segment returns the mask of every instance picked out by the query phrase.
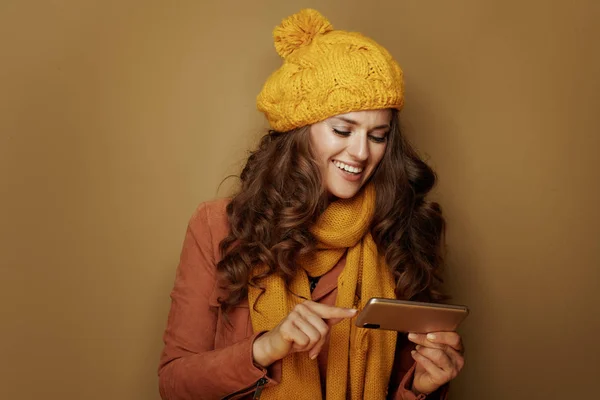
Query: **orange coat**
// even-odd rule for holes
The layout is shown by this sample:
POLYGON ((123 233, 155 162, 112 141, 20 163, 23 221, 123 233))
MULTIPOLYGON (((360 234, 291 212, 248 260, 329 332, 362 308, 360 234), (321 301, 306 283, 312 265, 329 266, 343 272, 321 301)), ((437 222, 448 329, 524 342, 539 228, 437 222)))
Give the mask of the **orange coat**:
MULTIPOLYGON (((229 234, 229 226, 225 210, 228 201, 224 199, 201 204, 189 222, 171 296, 172 302, 164 338, 164 349, 161 356, 159 370, 159 387, 162 400, 250 399, 257 387, 275 385, 281 380, 281 361, 277 362, 266 369, 257 366, 253 363, 252 346, 254 340, 261 332, 253 333, 247 299, 239 304, 229 315, 232 326, 226 325, 223 320, 217 299, 225 294, 217 283, 216 266, 220 259, 219 242, 229 234)), ((414 368, 414 361, 409 353, 415 346, 399 333, 393 371, 390 379, 388 399, 405 400, 440 398, 445 399, 446 393, 424 396, 415 396, 410 390, 414 368)), ((321 278, 312 293, 312 300, 334 306, 337 294, 337 278, 346 263, 343 258, 335 267, 321 278)), ((327 343, 317 357, 322 378, 326 376, 327 353, 327 343)))

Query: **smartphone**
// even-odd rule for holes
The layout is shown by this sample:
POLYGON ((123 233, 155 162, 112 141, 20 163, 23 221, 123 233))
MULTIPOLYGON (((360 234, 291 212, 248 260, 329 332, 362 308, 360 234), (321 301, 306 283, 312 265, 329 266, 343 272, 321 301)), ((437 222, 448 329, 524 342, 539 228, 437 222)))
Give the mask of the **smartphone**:
POLYGON ((455 331, 461 323, 467 316, 469 312, 468 307, 461 305, 455 305, 409 301, 379 298, 371 298, 356 319, 355 325, 362 328, 391 330, 401 332, 425 333, 434 332, 455 331))

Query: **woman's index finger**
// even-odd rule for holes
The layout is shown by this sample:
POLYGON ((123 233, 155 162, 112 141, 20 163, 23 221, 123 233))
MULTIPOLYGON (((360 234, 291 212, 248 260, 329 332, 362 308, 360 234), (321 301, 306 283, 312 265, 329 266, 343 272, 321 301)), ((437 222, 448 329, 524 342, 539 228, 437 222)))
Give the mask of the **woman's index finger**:
POLYGON ((453 348, 458 351, 462 351, 462 342, 459 334, 455 332, 433 332, 427 334, 427 340, 428 340, 434 343, 444 344, 449 346, 453 348))
POLYGON ((313 312, 320 317, 324 319, 341 319, 348 318, 352 317, 356 315, 357 311, 356 309, 337 307, 319 303, 311 301, 307 301, 302 303, 309 308, 313 312))

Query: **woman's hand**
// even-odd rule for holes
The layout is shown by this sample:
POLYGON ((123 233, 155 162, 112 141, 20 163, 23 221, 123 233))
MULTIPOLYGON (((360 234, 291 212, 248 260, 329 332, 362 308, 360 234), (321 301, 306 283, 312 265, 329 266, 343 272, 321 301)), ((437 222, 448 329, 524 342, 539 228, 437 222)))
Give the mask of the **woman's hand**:
POLYGON ((416 392, 426 394, 432 393, 440 387, 456 377, 464 366, 463 347, 461 337, 455 332, 436 332, 427 334, 416 334, 412 333, 408 335, 408 339, 417 344, 416 349, 412 351, 412 355, 416 362, 416 367, 414 375, 412 390, 416 392))
POLYGON ((310 301, 306 301, 295 306, 293 310, 273 329, 258 337, 253 344, 253 354, 254 362, 262 367, 266 367, 291 353, 307 351, 311 359, 316 358, 323 346, 330 327, 344 319, 356 315, 357 310, 330 306, 310 301))

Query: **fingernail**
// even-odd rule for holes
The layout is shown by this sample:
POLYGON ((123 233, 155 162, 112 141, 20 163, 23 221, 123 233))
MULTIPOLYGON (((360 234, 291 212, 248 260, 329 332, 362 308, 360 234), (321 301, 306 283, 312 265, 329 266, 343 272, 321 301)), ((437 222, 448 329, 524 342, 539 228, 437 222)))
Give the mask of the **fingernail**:
POLYGON ((356 314, 358 311, 359 310, 352 308, 354 309, 350 309, 350 311, 352 314, 356 314))
POLYGON ((422 347, 420 345, 416 345, 415 349, 418 350, 422 347))
POLYGON ((317 356, 317 354, 313 354, 315 355, 311 355, 310 358, 312 360, 314 360, 317 356))
POLYGON ((408 336, 408 338, 412 340, 417 338, 417 335, 414 333, 409 333, 408 336))
POLYGON ((412 350, 411 352, 411 356, 412 354, 413 356, 416 354, 416 350, 412 350))
POLYGON ((436 339, 436 336, 434 334, 430 333, 428 334, 427 335, 427 339, 432 341, 436 339))

